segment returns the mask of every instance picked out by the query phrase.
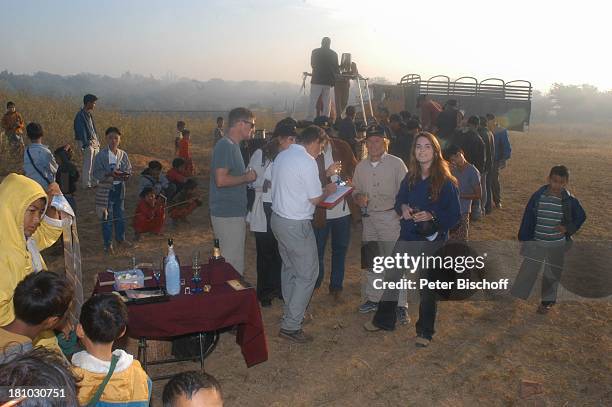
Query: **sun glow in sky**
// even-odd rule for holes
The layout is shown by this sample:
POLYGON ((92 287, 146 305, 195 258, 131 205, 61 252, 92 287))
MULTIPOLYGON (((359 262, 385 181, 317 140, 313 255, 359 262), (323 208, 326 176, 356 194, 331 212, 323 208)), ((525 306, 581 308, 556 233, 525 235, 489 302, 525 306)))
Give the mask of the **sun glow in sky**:
POLYGON ((117 76, 127 71, 159 77, 167 74, 196 79, 258 80, 299 82, 303 71, 309 70, 310 49, 318 47, 323 36, 329 36, 337 53, 350 52, 363 76, 384 77, 395 82, 406 73, 417 73, 424 77, 443 74, 453 77, 468 76, 484 79, 489 77, 530 80, 537 89, 546 90, 554 83, 576 84, 589 83, 603 90, 612 90, 612 53, 609 46, 610 5, 602 1, 558 2, 546 0, 507 0, 426 1, 358 0, 344 1, 322 0, 195 0, 67 1, 22 0, 4 3, 0 17, 0 69, 20 73, 43 71, 61 74, 87 72, 117 76))

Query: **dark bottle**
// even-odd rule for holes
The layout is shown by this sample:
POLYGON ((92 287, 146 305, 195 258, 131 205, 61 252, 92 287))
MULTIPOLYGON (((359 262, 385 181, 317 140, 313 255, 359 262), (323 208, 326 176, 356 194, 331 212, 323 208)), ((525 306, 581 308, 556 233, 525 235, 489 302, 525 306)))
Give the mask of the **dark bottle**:
POLYGON ((224 258, 222 257, 220 248, 219 239, 214 239, 213 244, 213 252, 210 260, 223 260, 224 258))

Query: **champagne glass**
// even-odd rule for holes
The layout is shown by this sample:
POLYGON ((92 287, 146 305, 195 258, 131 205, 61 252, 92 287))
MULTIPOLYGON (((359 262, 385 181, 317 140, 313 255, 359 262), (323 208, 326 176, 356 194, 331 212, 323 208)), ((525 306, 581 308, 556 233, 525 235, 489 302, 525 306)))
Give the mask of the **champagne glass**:
POLYGON ((155 279, 157 288, 159 289, 160 287, 160 280, 162 271, 164 267, 164 257, 161 257, 159 268, 154 267, 153 270, 153 278, 155 279))
POLYGON ((367 192, 365 192, 361 194, 364 196, 366 201, 366 205, 363 207, 361 207, 362 218, 363 217, 367 217, 371 216, 368 213, 369 195, 367 192))
POLYGON ((198 294, 202 292, 202 288, 198 286, 202 281, 200 273, 201 268, 200 261, 200 251, 194 251, 192 258, 192 274, 193 272, 192 280, 195 286, 193 290, 194 293, 198 294))

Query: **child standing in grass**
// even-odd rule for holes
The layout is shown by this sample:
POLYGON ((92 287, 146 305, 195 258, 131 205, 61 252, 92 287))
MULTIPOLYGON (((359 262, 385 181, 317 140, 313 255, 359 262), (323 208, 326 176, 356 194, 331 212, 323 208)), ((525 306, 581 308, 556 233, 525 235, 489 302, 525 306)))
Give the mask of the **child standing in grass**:
POLYGON ((480 174, 477 168, 466 160, 462 149, 455 145, 449 145, 445 152, 446 159, 450 162, 452 175, 457 179, 458 183, 461 217, 459 223, 449 231, 449 239, 459 241, 467 241, 469 238, 469 227, 472 204, 472 200, 479 200, 481 196, 481 181, 480 174))
POLYGON ((72 161, 73 153, 71 146, 67 144, 67 145, 57 148, 54 152, 56 160, 59 165, 57 171, 55 180, 59 185, 62 192, 74 211, 76 212, 76 201, 74 195, 76 191, 76 184, 80 176, 79 171, 72 161))
POLYGON ((179 146, 183 136, 182 132, 185 128, 186 125, 184 121, 177 121, 176 127, 177 133, 174 143, 175 147, 175 156, 178 156, 179 152, 179 146))
POLYGON ((84 303, 81 312, 79 323, 76 329, 77 335, 86 350, 77 353, 72 356, 72 362, 76 375, 83 378, 78 385, 78 397, 80 405, 110 406, 114 405, 136 407, 149 405, 152 383, 138 361, 134 360, 133 356, 120 349, 113 350, 113 343, 125 334, 128 320, 127 307, 116 294, 109 293, 94 296, 84 303))
POLYGON ((556 165, 550 171, 547 184, 538 189, 531 197, 525 209, 518 236, 518 240, 522 242, 521 253, 524 257, 520 270, 512 288, 512 295, 527 300, 540 270, 544 264, 544 273, 542 282, 541 303, 538 309, 538 313, 547 313, 556 302, 557 290, 563 268, 565 252, 571 245, 572 237, 580 228, 586 219, 586 214, 579 201, 567 191, 566 187, 569 180, 569 170, 563 165, 556 165))
POLYGON ((189 177, 194 175, 195 169, 191 155, 190 150, 190 144, 191 146, 190 137, 190 131, 186 129, 182 130, 182 138, 179 143, 179 148, 178 157, 183 159, 185 161, 185 165, 184 174, 189 177))

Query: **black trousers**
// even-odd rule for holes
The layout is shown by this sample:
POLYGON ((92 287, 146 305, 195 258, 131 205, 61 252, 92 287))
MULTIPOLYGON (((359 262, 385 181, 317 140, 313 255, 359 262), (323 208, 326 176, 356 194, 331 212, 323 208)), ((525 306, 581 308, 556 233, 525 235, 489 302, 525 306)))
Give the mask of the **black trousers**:
MULTIPOLYGON (((417 335, 423 336, 429 339, 434 335, 434 327, 437 309, 437 295, 435 291, 425 288, 420 291, 419 318, 416 325, 417 335)), ((375 326, 385 330, 394 330, 397 319, 397 315, 396 311, 399 295, 399 290, 385 290, 372 321, 375 326)), ((406 242, 398 241, 393 252, 393 257, 397 253, 407 253, 413 256, 426 255, 433 255, 443 244, 443 242, 406 242)), ((404 270, 398 269, 389 269, 385 271, 384 281, 389 281, 398 282, 404 274, 404 270)), ((415 274, 422 278, 428 279, 428 270, 424 269, 420 269, 415 274)))
POLYGON ((272 212, 271 203, 264 202, 264 209, 267 220, 267 232, 255 232, 257 260, 257 296, 259 300, 269 300, 281 294, 281 276, 282 260, 279 253, 277 241, 270 227, 270 220, 272 212))

